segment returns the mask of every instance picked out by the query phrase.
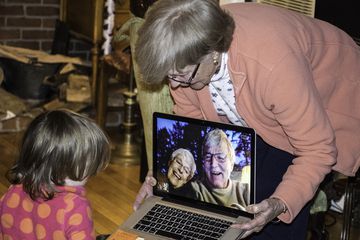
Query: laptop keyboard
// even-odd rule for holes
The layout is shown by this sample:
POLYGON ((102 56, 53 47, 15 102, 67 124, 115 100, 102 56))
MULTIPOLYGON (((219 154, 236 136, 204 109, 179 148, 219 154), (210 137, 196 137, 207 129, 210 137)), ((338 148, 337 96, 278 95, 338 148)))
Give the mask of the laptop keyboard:
POLYGON ((132 228, 145 232, 156 235, 164 236, 169 238, 183 240, 211 240, 220 239, 222 236, 232 223, 232 222, 191 212, 167 206, 157 204, 132 228))

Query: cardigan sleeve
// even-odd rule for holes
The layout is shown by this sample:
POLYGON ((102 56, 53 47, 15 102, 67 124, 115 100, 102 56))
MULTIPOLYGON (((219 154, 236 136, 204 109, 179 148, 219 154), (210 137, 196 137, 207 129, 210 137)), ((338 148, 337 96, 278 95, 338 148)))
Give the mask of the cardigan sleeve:
POLYGON ((311 67, 303 55, 294 53, 291 53, 286 56, 273 68, 267 81, 264 87, 264 92, 263 101, 267 108, 271 110, 276 120, 283 130, 288 139, 289 143, 293 146, 295 158, 284 175, 282 181, 278 186, 272 196, 283 200, 287 206, 288 211, 279 217, 283 222, 291 222, 308 201, 312 199, 319 185, 331 168, 336 162, 337 151, 335 145, 335 135, 322 103, 321 98, 317 90, 312 77, 311 67))

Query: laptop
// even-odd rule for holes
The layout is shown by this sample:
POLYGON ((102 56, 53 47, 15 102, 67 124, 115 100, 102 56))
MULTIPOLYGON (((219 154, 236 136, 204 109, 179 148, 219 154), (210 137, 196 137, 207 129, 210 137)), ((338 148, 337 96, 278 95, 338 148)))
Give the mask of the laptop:
MULTIPOLYGON (((255 203, 255 169, 256 165, 255 158, 256 135, 254 129, 228 124, 190 118, 170 114, 154 112, 153 117, 153 175, 157 182, 153 189, 154 196, 146 198, 138 210, 133 212, 129 217, 119 228, 125 231, 133 233, 142 238, 147 239, 204 239, 208 240, 223 239, 229 240, 238 238, 244 233, 238 229, 230 228, 231 223, 247 221, 254 216, 244 211, 244 206, 255 203), (227 145, 222 145, 213 151, 206 147, 203 152, 204 140, 210 138, 211 133, 227 137, 227 145), (233 149, 232 155, 218 153, 219 150, 233 149), (221 187, 226 175, 229 179, 227 187, 221 187), (234 160, 229 165, 227 161, 231 161, 229 155, 234 160), (226 189, 231 187, 236 189, 232 191, 226 189)), ((206 141, 210 145, 217 142, 206 141)))

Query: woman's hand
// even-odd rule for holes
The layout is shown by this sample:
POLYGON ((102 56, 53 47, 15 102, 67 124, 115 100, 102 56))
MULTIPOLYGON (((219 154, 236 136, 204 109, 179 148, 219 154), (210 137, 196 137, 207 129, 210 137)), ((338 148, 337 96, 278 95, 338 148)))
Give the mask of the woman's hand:
POLYGON ((151 196, 153 196, 153 186, 157 185, 156 184, 156 179, 152 177, 152 172, 148 172, 148 173, 143 184, 142 185, 136 197, 135 201, 133 205, 133 209, 136 211, 139 207, 143 201, 145 199, 151 196))
POLYGON ((270 222, 282 213, 286 211, 286 206, 282 200, 275 198, 268 198, 257 204, 246 206, 246 211, 255 215, 254 219, 244 223, 237 223, 232 225, 231 227, 241 229, 246 231, 241 238, 244 238, 255 232, 260 232, 264 227, 264 226, 270 222))

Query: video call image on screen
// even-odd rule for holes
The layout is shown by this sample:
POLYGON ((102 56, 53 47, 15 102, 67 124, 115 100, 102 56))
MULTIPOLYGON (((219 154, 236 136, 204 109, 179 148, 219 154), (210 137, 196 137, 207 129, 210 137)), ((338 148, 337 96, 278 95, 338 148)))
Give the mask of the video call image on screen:
POLYGON ((159 118, 156 124, 156 141, 155 158, 157 171, 155 176, 158 182, 156 187, 159 192, 168 192, 174 195, 189 198, 222 206, 232 207, 242 210, 250 203, 251 159, 252 149, 251 142, 252 144, 251 134, 228 129, 198 125, 198 124, 159 118))

